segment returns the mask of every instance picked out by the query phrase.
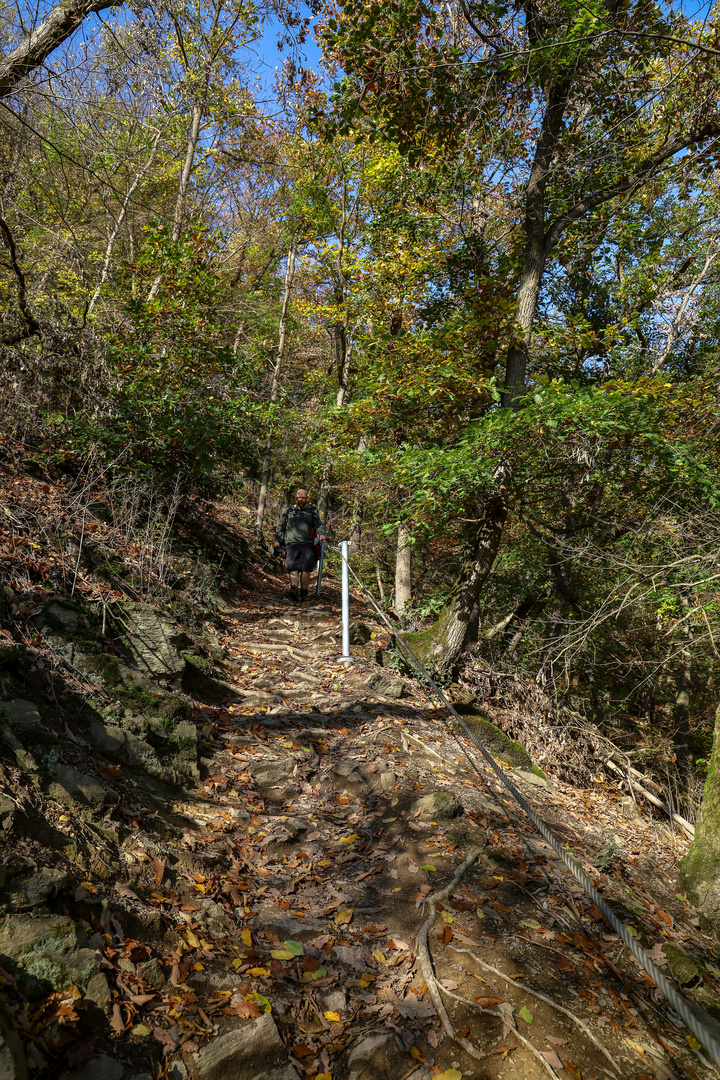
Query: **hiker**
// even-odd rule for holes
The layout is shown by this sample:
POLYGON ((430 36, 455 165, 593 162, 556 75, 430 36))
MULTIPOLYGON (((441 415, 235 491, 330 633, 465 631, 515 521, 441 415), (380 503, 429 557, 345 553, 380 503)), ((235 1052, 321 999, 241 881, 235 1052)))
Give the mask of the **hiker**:
POLYGON ((295 602, 307 600, 309 579, 316 564, 315 543, 326 540, 324 527, 315 507, 307 505, 307 492, 303 489, 298 489, 295 504, 284 509, 275 533, 274 547, 277 551, 283 546, 286 551, 286 567, 289 572, 291 584, 290 591, 291 599, 295 602))

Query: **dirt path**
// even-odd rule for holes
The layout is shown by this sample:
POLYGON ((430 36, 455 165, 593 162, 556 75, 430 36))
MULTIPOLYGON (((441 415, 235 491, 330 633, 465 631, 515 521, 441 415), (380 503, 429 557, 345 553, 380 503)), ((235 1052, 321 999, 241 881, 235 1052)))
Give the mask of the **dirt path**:
MULTIPOLYGON (((348 669, 338 664, 340 627, 336 598, 291 608, 270 581, 265 591, 242 597, 217 642, 238 699, 199 709, 204 785, 198 797, 175 804, 165 823, 168 835, 179 839, 182 871, 166 882, 162 861, 138 866, 138 887, 155 874, 156 884, 125 903, 160 911, 179 933, 175 949, 163 958, 171 980, 154 1020, 167 1039, 175 1076, 219 1077, 419 1078, 531 1080, 542 1077, 700 1077, 716 1075, 646 978, 485 766, 479 779, 461 758, 461 744, 440 722, 440 714, 411 679, 401 700, 381 697, 364 682, 377 668, 363 655, 348 669), (428 943, 454 1033, 474 1048, 473 1057, 443 1030, 416 953, 417 931, 434 909, 428 943), (426 896, 443 888, 473 849, 481 855, 441 903, 423 905, 426 896), (281 1063, 257 1073, 258 1051, 281 1063)), ((604 779, 588 792, 515 771, 514 779, 667 972, 675 971, 661 948, 671 943, 698 961, 703 993, 716 993, 720 973, 686 903, 673 892, 673 865, 686 843, 650 817, 620 818, 619 795, 604 779)), ((139 965, 130 962, 136 992, 147 990, 139 965)), ((384 642, 379 630, 364 653, 384 642)))

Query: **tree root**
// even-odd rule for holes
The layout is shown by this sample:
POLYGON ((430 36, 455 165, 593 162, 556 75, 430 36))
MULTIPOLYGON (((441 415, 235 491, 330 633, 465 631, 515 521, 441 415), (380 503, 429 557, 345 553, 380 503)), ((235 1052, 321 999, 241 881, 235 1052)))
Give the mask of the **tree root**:
POLYGON ((571 1019, 583 1032, 586 1036, 606 1058, 618 1075, 622 1075, 621 1071, 607 1049, 594 1035, 587 1025, 578 1017, 566 1008, 540 992, 531 989, 524 985, 519 986, 517 982, 509 976, 505 975, 502 971, 484 961, 469 949, 461 949, 451 946, 454 952, 470 954, 480 967, 504 980, 523 992, 542 1001, 571 1019))
MULTIPOLYGON (((516 1027, 513 1027, 513 1033, 530 1051, 537 1059, 548 1073, 552 1080, 559 1080, 558 1074, 553 1069, 541 1053, 516 1027)), ((491 1015, 505 1021, 505 1019, 502 1014, 493 1010, 484 1008, 466 998, 456 994, 439 984, 441 992, 472 1007, 478 1011, 487 1015, 491 1015)))
POLYGON ((488 1056, 475 1047, 468 1039, 456 1035, 440 994, 440 985, 435 975, 428 938, 437 916, 434 904, 444 899, 451 893, 467 871, 477 860, 482 851, 475 849, 464 861, 457 870, 451 881, 445 888, 434 893, 427 897, 425 902, 431 905, 431 912, 418 931, 416 941, 416 953, 424 980, 427 986, 445 1034, 464 1049, 474 1060, 483 1060, 488 1056))

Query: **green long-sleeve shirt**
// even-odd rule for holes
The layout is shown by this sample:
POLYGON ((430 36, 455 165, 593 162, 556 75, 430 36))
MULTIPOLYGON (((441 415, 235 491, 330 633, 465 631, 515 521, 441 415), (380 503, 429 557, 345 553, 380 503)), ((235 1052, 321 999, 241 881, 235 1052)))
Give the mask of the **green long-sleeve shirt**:
POLYGON ((313 528, 319 534, 324 534, 324 527, 316 508, 312 505, 301 509, 294 504, 285 508, 281 516, 274 538, 284 547, 288 544, 301 543, 308 543, 313 541, 313 528))

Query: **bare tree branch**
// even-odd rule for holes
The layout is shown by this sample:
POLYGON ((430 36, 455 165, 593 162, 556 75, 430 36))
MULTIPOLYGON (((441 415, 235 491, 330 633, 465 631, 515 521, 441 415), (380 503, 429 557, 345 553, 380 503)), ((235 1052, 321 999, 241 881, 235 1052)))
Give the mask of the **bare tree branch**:
POLYGON ((116 6, 120 0, 70 0, 56 5, 41 24, 26 36, 24 40, 12 51, 0 59, 0 98, 9 96, 21 80, 45 61, 49 54, 73 34, 88 15, 116 6))

